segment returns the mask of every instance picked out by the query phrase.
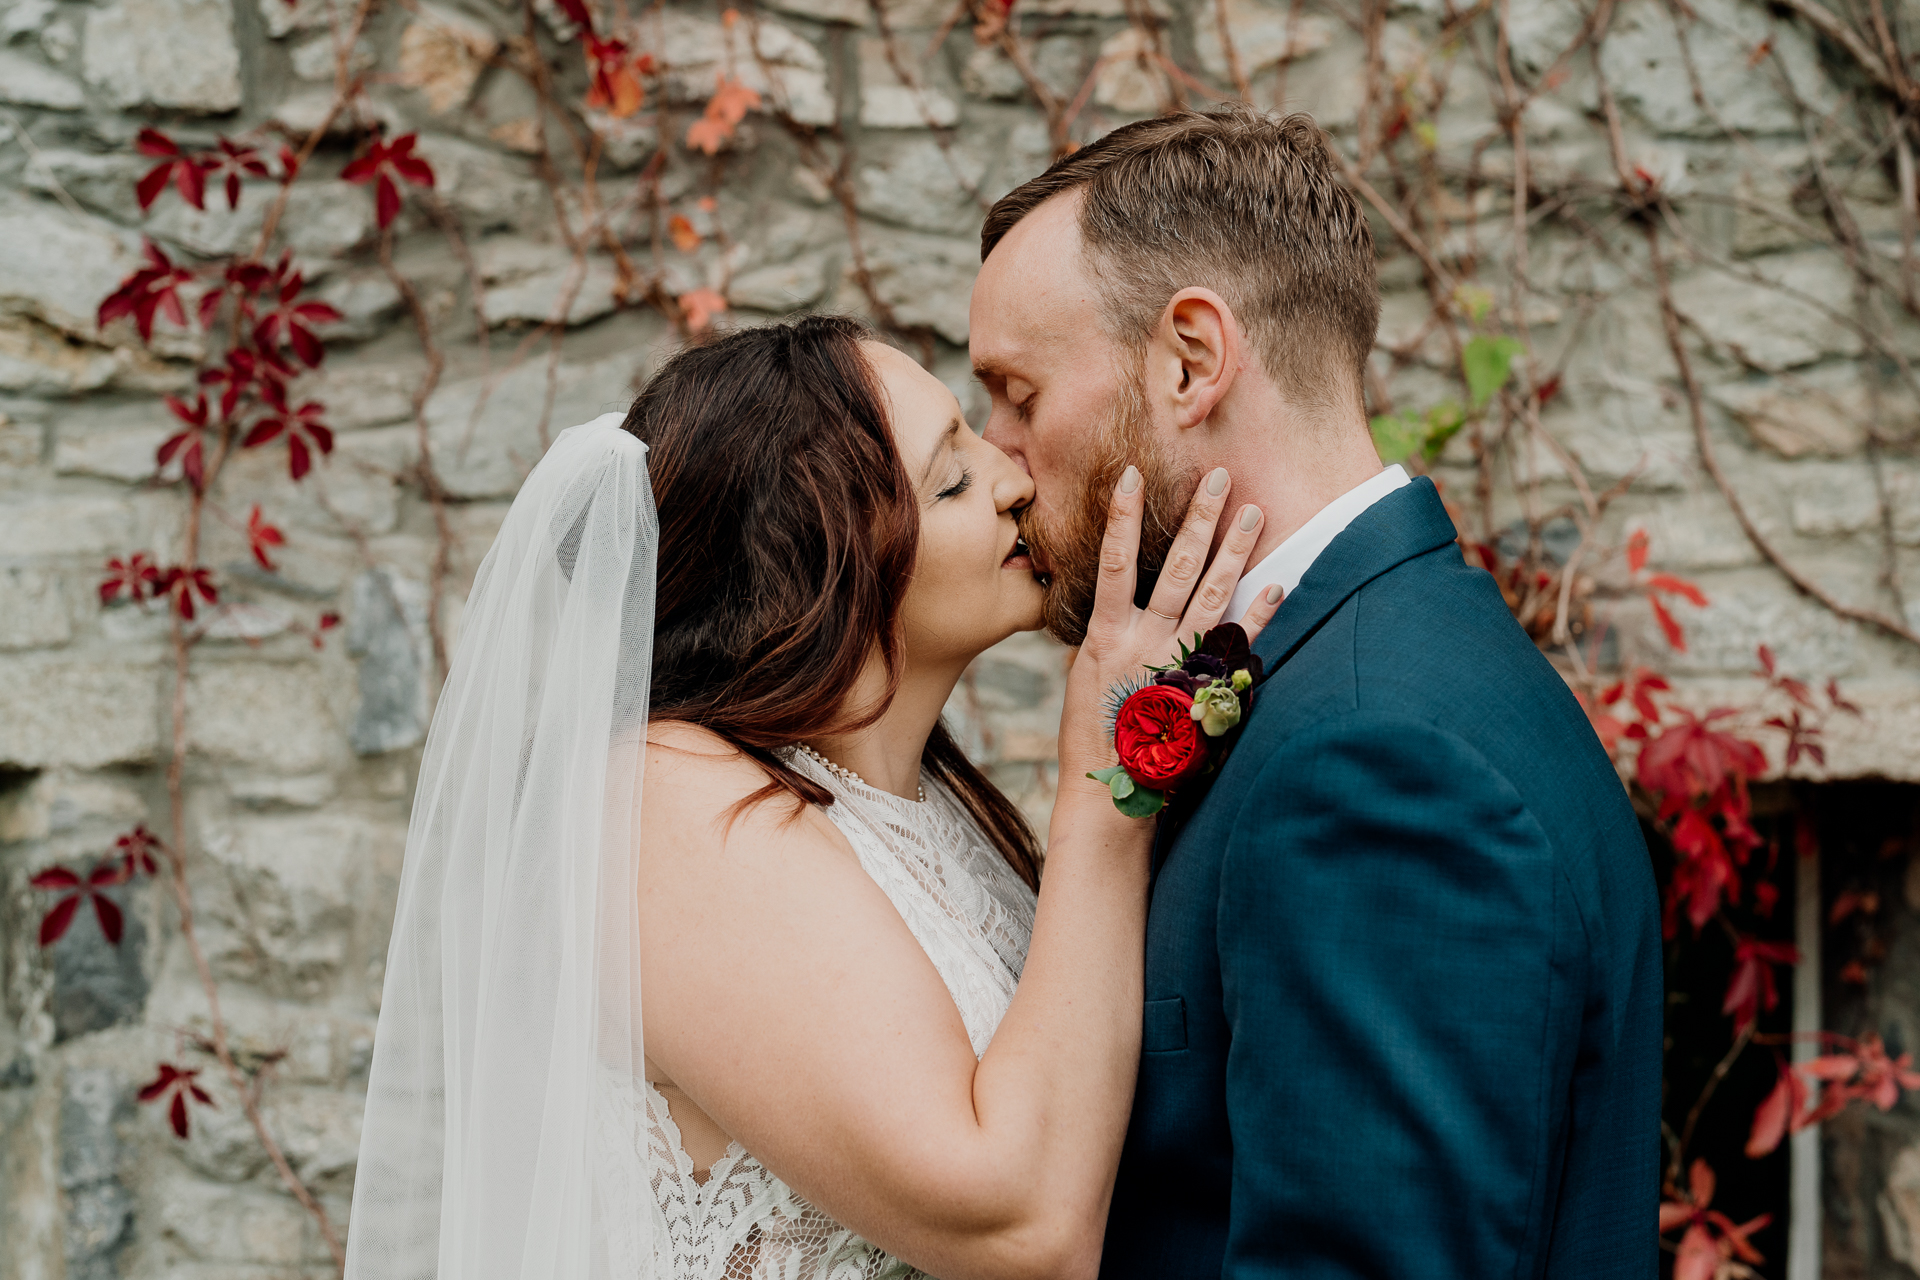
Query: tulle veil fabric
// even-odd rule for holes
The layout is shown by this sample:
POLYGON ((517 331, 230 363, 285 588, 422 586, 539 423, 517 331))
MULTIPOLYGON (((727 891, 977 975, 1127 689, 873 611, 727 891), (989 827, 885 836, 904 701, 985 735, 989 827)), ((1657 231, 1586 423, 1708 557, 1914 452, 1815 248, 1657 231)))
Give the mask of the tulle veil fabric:
POLYGON ((653 635, 658 529, 643 446, 612 413, 562 433, 523 485, 474 581, 454 659, 427 740, 411 820, 375 1042, 349 1230, 347 1280, 649 1280, 653 1255, 645 1153, 635 842, 653 635))

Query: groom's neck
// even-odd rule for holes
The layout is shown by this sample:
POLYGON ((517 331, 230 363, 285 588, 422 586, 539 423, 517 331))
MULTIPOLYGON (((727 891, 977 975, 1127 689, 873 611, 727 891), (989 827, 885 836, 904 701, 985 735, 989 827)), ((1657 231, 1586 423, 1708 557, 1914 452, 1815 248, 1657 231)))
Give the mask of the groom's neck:
POLYGON ((1202 474, 1216 466, 1225 466, 1232 478, 1234 507, 1250 502, 1261 509, 1266 523, 1247 563, 1254 566, 1331 503, 1383 469, 1365 420, 1357 413, 1334 420, 1312 420, 1269 406, 1269 412, 1252 421, 1227 421, 1217 424, 1212 457, 1200 459, 1194 474, 1202 474))

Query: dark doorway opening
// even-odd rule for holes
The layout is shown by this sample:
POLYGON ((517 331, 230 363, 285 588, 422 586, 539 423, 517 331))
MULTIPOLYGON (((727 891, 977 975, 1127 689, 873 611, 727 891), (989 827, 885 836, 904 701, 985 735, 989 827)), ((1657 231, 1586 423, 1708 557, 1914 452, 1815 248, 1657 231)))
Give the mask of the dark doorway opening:
MULTIPOLYGON (((1674 1182, 1686 1189, 1694 1160, 1705 1159, 1716 1177, 1711 1207, 1738 1224, 1769 1214, 1769 1222, 1749 1239, 1766 1261, 1758 1270, 1769 1280, 1785 1277, 1790 1215, 1790 1158, 1787 1143, 1757 1160, 1745 1154, 1755 1112, 1776 1084, 1793 1027, 1792 981, 1777 981, 1773 1008, 1761 1004, 1752 1043, 1742 1044, 1724 1005, 1737 968, 1736 944, 1741 937, 1791 945, 1795 939, 1795 798, 1787 788, 1755 788, 1753 822, 1763 844, 1741 871, 1742 888, 1737 900, 1730 897, 1723 913, 1696 932, 1682 910, 1666 946, 1667 996, 1663 1110, 1663 1168, 1673 1177, 1676 1151, 1684 1144, 1674 1182)), ((1648 824, 1645 830, 1660 884, 1669 884, 1676 852, 1664 835, 1648 824)), ((1675 1254, 1663 1251, 1662 1276, 1671 1276, 1675 1254)))

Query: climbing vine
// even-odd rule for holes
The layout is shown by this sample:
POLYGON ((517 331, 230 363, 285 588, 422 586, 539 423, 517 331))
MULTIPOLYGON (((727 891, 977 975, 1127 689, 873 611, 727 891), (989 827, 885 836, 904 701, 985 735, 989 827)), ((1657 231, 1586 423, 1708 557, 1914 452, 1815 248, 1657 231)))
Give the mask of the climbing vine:
MULTIPOLYGON (((1888 316, 1920 319, 1913 140, 1920 107, 1909 20, 1871 0, 1787 0, 1733 26, 1679 0, 1663 0, 1699 112, 1792 195, 1781 202, 1684 190, 1663 157, 1631 142, 1603 57, 1617 18, 1614 0, 1574 4, 1561 47, 1529 62, 1518 57, 1510 0, 1445 1, 1429 23, 1389 25, 1387 0, 1318 4, 1314 15, 1361 46, 1362 98, 1335 148, 1347 181, 1377 218, 1384 257, 1411 268, 1427 314, 1383 339, 1368 380, 1372 428, 1383 457, 1435 475, 1460 528, 1463 553, 1494 576, 1515 616, 1568 677, 1668 857, 1663 863, 1664 928, 1672 948, 1724 946, 1733 976, 1721 997, 1728 1055, 1667 1138, 1661 1228, 1677 1280, 1755 1275, 1757 1222, 1715 1207, 1716 1167, 1773 1151, 1787 1134, 1855 1104, 1888 1109, 1920 1076, 1875 1038, 1822 1035, 1819 1055, 1792 1065, 1760 1024, 1796 954, 1775 923, 1779 846, 1756 827, 1750 785, 1766 776, 1823 766, 1827 726, 1858 711, 1835 684, 1791 676, 1764 644, 1755 652, 1755 695, 1738 707, 1694 707, 1659 670, 1710 601, 1699 585, 1658 565, 1654 540, 1614 512, 1640 468, 1598 482, 1553 424, 1574 392, 1570 363, 1585 321, 1614 295, 1588 289, 1557 353, 1535 339, 1544 309, 1562 305, 1535 241, 1575 246, 1640 301, 1671 362, 1663 388, 1685 412, 1697 463, 1759 557, 1818 608, 1902 642, 1920 643, 1906 618, 1887 457, 1912 449, 1920 426, 1885 408, 1898 393, 1920 399, 1920 380, 1886 330, 1888 316), (1704 269, 1773 293, 1847 332, 1866 354, 1869 405, 1855 415, 1875 484, 1881 572, 1874 601, 1845 599, 1787 553, 1757 520, 1720 459, 1698 363, 1757 373, 1768 366, 1684 307, 1675 274, 1704 269), (1811 297, 1706 244, 1685 209, 1718 200, 1838 256, 1854 285, 1847 305, 1811 297), (1787 102, 1806 145, 1791 159, 1760 153, 1703 89, 1692 46, 1700 37, 1747 42, 1747 71, 1787 102), (1746 1151, 1699 1151, 1696 1123, 1733 1064, 1750 1049, 1776 1054, 1778 1083, 1753 1118, 1746 1151), (1599 174, 1536 155, 1533 121, 1548 102, 1570 98, 1606 169, 1599 174), (1897 201, 1898 254, 1862 233, 1858 190, 1884 173, 1897 201), (1838 100, 1809 105, 1781 50, 1786 37, 1815 41, 1838 100), (1654 625, 1637 649, 1621 636, 1642 615, 1654 625)), ((139 1091, 185 1139, 199 1107, 238 1106, 288 1191, 313 1217, 337 1264, 345 1258, 339 1230, 285 1156, 260 1104, 276 1054, 237 1054, 195 922, 186 777, 193 657, 240 591, 202 555, 208 520, 234 529, 265 573, 290 539, 265 501, 237 492, 228 468, 247 451, 274 451, 298 485, 329 467, 335 446, 326 400, 309 392, 345 317, 311 291, 283 233, 296 185, 357 186, 373 209, 373 254, 401 300, 425 357, 411 405, 417 448, 403 480, 432 510, 436 532, 427 597, 436 677, 448 659, 441 608, 456 540, 426 421, 453 326, 476 341, 495 380, 484 295, 460 222, 415 134, 387 130, 371 97, 384 81, 357 53, 380 0, 332 9, 333 93, 314 128, 189 141, 159 125, 140 130, 132 149, 153 162, 134 186, 143 215, 169 201, 238 208, 247 183, 272 183, 277 194, 252 244, 225 257, 198 257, 149 237, 138 267, 100 304, 98 321, 173 352, 184 334, 200 343, 190 392, 164 398, 174 428, 155 453, 156 483, 177 495, 180 525, 166 552, 128 546, 103 566, 100 606, 165 616, 172 660, 164 838, 137 826, 91 866, 42 868, 41 946, 88 926, 119 946, 125 921, 105 890, 143 879, 163 885, 206 998, 206 1021, 139 1091), (396 237, 409 224, 442 237, 465 273, 472 314, 436 313, 395 255, 396 237)), ((571 264, 546 319, 517 337, 504 365, 545 358, 540 440, 549 440, 569 316, 594 266, 611 270, 616 307, 654 309, 688 338, 729 322, 734 241, 720 205, 747 146, 784 145, 842 217, 850 282, 871 318, 931 364, 938 335, 897 315, 872 270, 854 178, 859 131, 808 102, 763 15, 748 4, 717 12, 724 55, 695 95, 660 22, 665 7, 612 0, 524 0, 512 36, 450 28, 412 0, 391 0, 407 12, 397 79, 437 103, 459 101, 481 67, 521 78, 540 108, 510 139, 540 177, 571 264), (655 139, 641 162, 613 174, 608 156, 639 130, 655 139), (705 255, 717 272, 691 287, 676 266, 705 255)), ((1304 3, 1293 3, 1280 39, 1256 51, 1229 0, 1195 6, 1190 33, 1155 6, 1128 1, 1125 27, 1064 86, 1039 48, 1059 19, 1019 0, 956 0, 924 53, 895 28, 888 0, 869 0, 886 61, 974 205, 991 197, 957 160, 955 125, 939 112, 926 67, 950 39, 1006 59, 1059 156, 1110 124, 1111 77, 1126 71, 1167 109, 1238 98, 1276 109, 1315 105, 1288 97, 1298 63, 1315 51, 1304 3), (1208 25, 1220 51, 1215 72, 1184 58, 1208 25)), ((319 647, 340 620, 328 610, 294 624, 319 647)))

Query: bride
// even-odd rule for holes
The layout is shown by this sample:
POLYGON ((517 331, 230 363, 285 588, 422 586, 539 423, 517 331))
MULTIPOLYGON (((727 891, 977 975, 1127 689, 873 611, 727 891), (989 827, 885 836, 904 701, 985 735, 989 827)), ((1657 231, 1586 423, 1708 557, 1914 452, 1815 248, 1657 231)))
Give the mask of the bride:
MULTIPOLYGON (((1140 473, 1117 457, 1097 611, 1069 675, 1044 881, 1034 833, 941 726, 941 709, 969 661, 1004 637, 1039 624, 1045 588, 1017 531, 1033 485, 1021 468, 968 429, 943 384, 849 319, 812 318, 738 332, 672 358, 630 410, 564 432, 525 483, 477 576, 421 767, 378 1026, 350 1225, 348 1280, 864 1280, 929 1273, 948 1278, 1093 1277, 1137 1067, 1150 823, 1123 817, 1085 773, 1112 761, 1100 706, 1106 689, 1217 620, 1258 534, 1258 511, 1239 511, 1210 567, 1199 571, 1227 496, 1202 486, 1147 610, 1133 606, 1140 473)), ((1256 632, 1275 607, 1261 602, 1242 624, 1256 632)))

